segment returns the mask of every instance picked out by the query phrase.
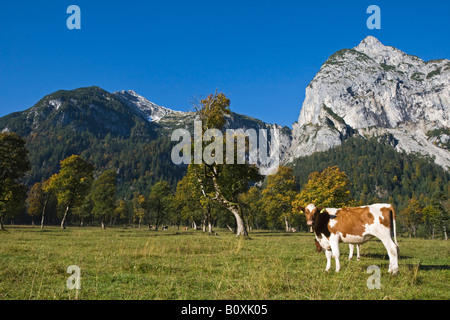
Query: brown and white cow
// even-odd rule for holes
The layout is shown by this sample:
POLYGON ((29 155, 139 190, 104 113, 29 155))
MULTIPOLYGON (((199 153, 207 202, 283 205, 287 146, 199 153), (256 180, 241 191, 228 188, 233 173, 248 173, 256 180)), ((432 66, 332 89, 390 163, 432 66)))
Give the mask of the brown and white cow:
POLYGON ((339 242, 351 244, 362 244, 375 237, 381 240, 387 251, 390 259, 389 272, 394 274, 398 272, 398 246, 396 238, 395 213, 392 205, 388 204, 374 204, 366 206, 342 208, 318 208, 314 204, 310 204, 304 208, 300 208, 306 215, 307 224, 313 227, 316 239, 320 245, 325 251, 327 260, 326 271, 331 268, 331 257, 335 257, 336 267, 336 272, 340 271, 339 254, 339 242))

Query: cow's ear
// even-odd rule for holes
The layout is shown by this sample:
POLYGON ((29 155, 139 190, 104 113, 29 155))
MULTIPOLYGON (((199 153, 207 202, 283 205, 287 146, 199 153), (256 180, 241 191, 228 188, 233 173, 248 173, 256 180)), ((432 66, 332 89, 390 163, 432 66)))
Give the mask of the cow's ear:
POLYGON ((300 206, 299 205, 298 209, 301 214, 304 214, 305 212, 305 208, 300 206))

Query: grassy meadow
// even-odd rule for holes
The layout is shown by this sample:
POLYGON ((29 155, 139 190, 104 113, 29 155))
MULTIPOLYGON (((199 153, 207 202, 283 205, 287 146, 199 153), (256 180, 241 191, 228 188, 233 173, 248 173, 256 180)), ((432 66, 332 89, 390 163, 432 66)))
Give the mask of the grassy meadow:
POLYGON ((348 245, 341 244, 341 272, 324 272, 326 262, 325 253, 316 253, 313 234, 263 231, 252 231, 249 239, 237 239, 227 230, 217 230, 220 236, 213 236, 195 230, 179 231, 171 228, 167 231, 149 231, 145 229, 122 228, 70 227, 64 231, 56 227, 47 227, 43 230, 29 226, 6 226, 6 231, 0 233, 0 299, 165 299, 239 300, 248 299, 261 300, 342 299, 450 299, 450 241, 398 238, 400 248, 399 275, 388 275, 388 257, 380 241, 373 240, 363 245, 361 251, 361 261, 356 261, 356 251, 352 261, 347 261, 348 245), (81 290, 67 290, 66 282, 69 276, 66 272, 69 265, 78 265, 81 270, 81 290), (370 264, 381 267, 381 289, 368 289, 366 283, 370 274, 365 272, 370 264))

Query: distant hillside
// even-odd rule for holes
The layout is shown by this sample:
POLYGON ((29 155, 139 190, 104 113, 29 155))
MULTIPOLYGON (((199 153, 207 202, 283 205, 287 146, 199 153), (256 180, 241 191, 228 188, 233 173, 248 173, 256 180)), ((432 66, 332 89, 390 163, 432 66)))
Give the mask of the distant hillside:
POLYGON ((173 164, 170 157, 171 146, 170 137, 158 135, 158 125, 149 121, 114 95, 98 87, 90 87, 67 91, 61 90, 46 96, 32 107, 22 112, 17 112, 0 118, 0 130, 8 130, 16 132, 26 139, 29 150, 32 169, 26 181, 28 185, 44 180, 59 170, 59 161, 73 154, 80 155, 95 165, 98 170, 112 169, 117 170, 120 183, 120 193, 124 195, 130 194, 135 190, 145 190, 155 182, 161 179, 165 179, 173 185, 183 176, 185 168, 173 164))
MULTIPOLYGON (((176 142, 170 142, 171 134, 176 127, 193 130, 194 112, 179 112, 158 106, 131 90, 110 93, 98 87, 88 87, 69 91, 61 90, 46 96, 29 109, 0 118, 0 131, 14 131, 26 139, 30 154, 32 169, 25 182, 30 186, 35 182, 43 181, 59 170, 59 161, 73 154, 79 154, 94 165, 98 171, 113 169, 117 171, 119 179, 119 193, 123 196, 131 196, 135 190, 145 194, 154 183, 162 179, 168 181, 174 188, 186 171, 186 165, 175 166, 171 159, 171 151, 176 142)), ((224 128, 240 128, 269 129, 273 126, 257 119, 235 113, 231 113, 224 128)), ((290 142, 290 129, 278 127, 284 140, 290 142)))

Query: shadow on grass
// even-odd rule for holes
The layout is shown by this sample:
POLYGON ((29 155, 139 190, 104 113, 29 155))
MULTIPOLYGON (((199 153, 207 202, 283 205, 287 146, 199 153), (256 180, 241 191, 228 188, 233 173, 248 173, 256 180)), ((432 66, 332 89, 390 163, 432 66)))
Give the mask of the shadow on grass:
POLYGON ((288 233, 265 231, 261 231, 263 232, 257 232, 253 233, 251 231, 248 235, 256 237, 261 236, 267 237, 265 236, 275 236, 279 237, 286 236, 303 236, 312 237, 313 234, 311 233, 288 233))
MULTIPOLYGON (((399 265, 401 267, 406 267, 410 270, 412 271, 417 269, 417 267, 419 271, 426 271, 445 270, 450 270, 450 265, 432 265, 412 264, 411 263, 403 264, 400 260, 399 265)), ((388 268, 390 263, 386 262, 382 262, 384 263, 376 264, 381 268, 388 268)), ((369 266, 368 264, 367 267, 369 266)))
MULTIPOLYGON (((450 265, 419 265, 419 270, 429 271, 436 270, 450 270, 450 265)), ((407 264, 408 267, 413 268, 417 266, 418 265, 411 264, 407 264)))
MULTIPOLYGON (((361 259, 364 259, 364 257, 369 258, 385 260, 389 260, 389 257, 387 253, 382 254, 380 253, 368 253, 364 254, 361 254, 361 259)), ((411 256, 401 255, 399 256, 399 260, 412 258, 411 256)))
MULTIPOLYGON (((159 231, 151 230, 153 231, 148 231, 147 235, 154 237, 163 237, 180 236, 197 235, 201 233, 189 232, 173 232, 159 231)), ((208 235, 208 233, 203 233, 206 235, 208 235)))

